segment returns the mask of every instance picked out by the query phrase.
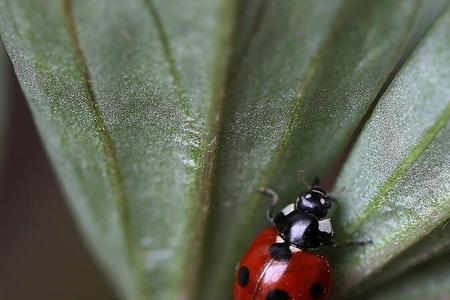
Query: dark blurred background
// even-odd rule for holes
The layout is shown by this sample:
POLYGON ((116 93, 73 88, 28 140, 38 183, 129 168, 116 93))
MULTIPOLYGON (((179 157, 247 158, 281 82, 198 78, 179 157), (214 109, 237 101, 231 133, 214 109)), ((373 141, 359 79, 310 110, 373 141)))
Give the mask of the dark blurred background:
POLYGON ((10 111, 6 130, 5 153, 0 171, 0 300, 67 300, 116 299, 104 277, 86 248, 71 216, 57 181, 42 146, 27 105, 13 74, 11 69, 7 80, 10 87, 9 107, 10 111))

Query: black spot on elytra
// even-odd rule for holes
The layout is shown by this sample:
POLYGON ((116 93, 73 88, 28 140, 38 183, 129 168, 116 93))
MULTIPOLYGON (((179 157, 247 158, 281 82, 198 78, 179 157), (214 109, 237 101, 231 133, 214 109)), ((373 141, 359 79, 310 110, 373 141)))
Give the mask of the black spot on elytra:
POLYGON ((313 284, 310 289, 310 295, 314 298, 318 298, 322 297, 325 293, 325 289, 323 285, 321 283, 317 282, 318 283, 313 284))
POLYGON ((274 243, 269 247, 269 251, 270 257, 276 260, 288 260, 292 257, 292 253, 287 243, 274 243))
POLYGON ((239 284, 241 287, 245 287, 249 282, 249 277, 250 273, 248 268, 245 266, 241 266, 238 271, 237 275, 237 279, 239 284))
POLYGON ((290 298, 288 294, 284 291, 279 289, 274 289, 269 292, 266 297, 266 300, 290 300, 290 298))

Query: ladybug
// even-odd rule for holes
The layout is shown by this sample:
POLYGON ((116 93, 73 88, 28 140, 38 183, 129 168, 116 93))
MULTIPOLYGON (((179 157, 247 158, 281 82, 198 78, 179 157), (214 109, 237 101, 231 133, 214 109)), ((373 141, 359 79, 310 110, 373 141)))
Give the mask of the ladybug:
POLYGON ((257 237, 237 267, 233 291, 233 300, 309 300, 328 299, 330 291, 332 278, 330 264, 326 258, 317 254, 308 251, 322 246, 341 247, 356 244, 363 244, 367 242, 353 242, 340 245, 335 242, 331 221, 328 215, 334 200, 320 185, 317 178, 313 185, 309 187, 307 191, 300 194, 294 203, 290 204, 274 216, 273 212, 279 198, 275 192, 269 189, 263 189, 259 191, 272 197, 272 203, 266 214, 273 226, 266 229, 257 237))

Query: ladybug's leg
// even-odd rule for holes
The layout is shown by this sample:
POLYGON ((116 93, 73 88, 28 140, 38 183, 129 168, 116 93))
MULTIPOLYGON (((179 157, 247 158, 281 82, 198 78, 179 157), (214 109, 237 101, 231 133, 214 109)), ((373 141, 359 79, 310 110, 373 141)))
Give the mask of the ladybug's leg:
POLYGON ((279 200, 279 197, 277 193, 270 189, 260 188, 258 191, 262 193, 271 197, 272 202, 268 209, 267 210, 266 214, 269 221, 273 222, 274 216, 274 210, 279 200))
POLYGON ((331 200, 334 202, 338 202, 336 198, 336 194, 339 194, 347 190, 348 189, 344 186, 342 187, 340 187, 338 191, 334 193, 328 193, 328 196, 329 194, 331 200))
POLYGON ((368 244, 372 244, 372 240, 362 241, 351 241, 343 243, 337 243, 336 241, 332 240, 331 239, 329 246, 333 247, 334 248, 345 248, 353 246, 364 246, 368 244))

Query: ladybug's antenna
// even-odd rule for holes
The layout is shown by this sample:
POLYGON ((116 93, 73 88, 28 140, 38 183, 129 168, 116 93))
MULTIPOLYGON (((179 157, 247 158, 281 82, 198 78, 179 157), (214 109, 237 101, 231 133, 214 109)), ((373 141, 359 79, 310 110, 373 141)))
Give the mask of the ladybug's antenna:
POLYGON ((298 172, 298 176, 299 182, 304 184, 308 189, 312 189, 310 188, 317 186, 315 187, 320 186, 320 179, 317 177, 316 176, 312 184, 309 184, 306 179, 304 170, 299 170, 298 172))
POLYGON ((316 186, 320 186, 320 179, 317 177, 316 176, 312 185, 313 187, 316 186))
POLYGON ((269 221, 273 223, 274 218, 274 214, 273 212, 279 200, 279 197, 277 193, 270 189, 263 188, 261 188, 257 190, 263 194, 271 197, 272 202, 267 210, 266 215, 269 221))
POLYGON ((308 189, 312 186, 306 181, 305 177, 304 170, 299 170, 298 173, 298 179, 300 183, 303 183, 308 189))

